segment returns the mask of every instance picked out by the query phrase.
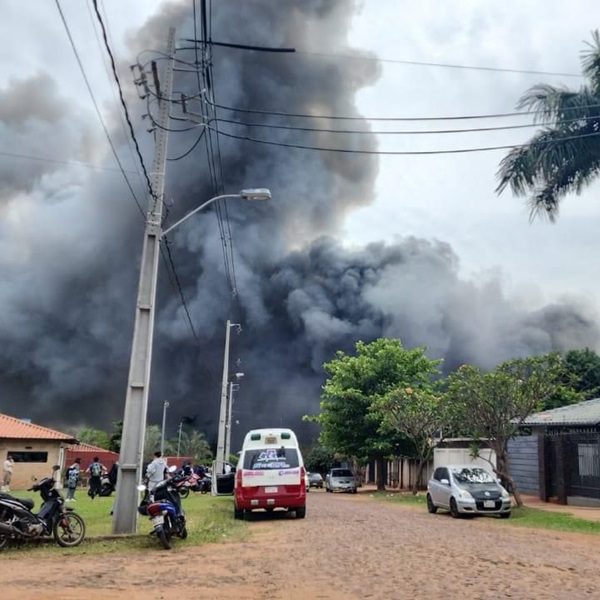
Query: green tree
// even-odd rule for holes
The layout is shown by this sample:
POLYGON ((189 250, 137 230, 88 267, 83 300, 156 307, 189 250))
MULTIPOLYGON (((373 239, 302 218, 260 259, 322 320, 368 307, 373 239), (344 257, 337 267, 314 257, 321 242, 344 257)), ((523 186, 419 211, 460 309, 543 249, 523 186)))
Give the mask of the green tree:
POLYGON ((89 427, 84 427, 77 432, 75 437, 79 440, 79 442, 99 447, 105 449, 109 449, 110 443, 110 437, 108 433, 102 430, 89 427))
POLYGON ((334 454, 330 449, 318 444, 312 447, 305 457, 305 465, 308 471, 324 474, 331 468, 334 460, 334 454))
MULTIPOLYGON (((157 425, 147 425, 145 430, 144 449, 143 461, 147 462, 153 460, 153 453, 161 449, 161 428, 157 425)), ((165 454, 169 455, 169 452, 165 450, 165 454)))
POLYGON ((313 419, 321 425, 320 443, 343 456, 356 459, 359 464, 365 464, 372 459, 379 463, 377 489, 385 489, 384 459, 392 455, 406 441, 394 431, 382 431, 381 426, 381 416, 372 408, 376 400, 386 395, 390 390, 400 387, 416 387, 429 381, 434 371, 431 360, 427 359, 422 348, 406 350, 399 340, 381 338, 369 343, 357 342, 354 356, 338 351, 335 358, 323 366, 328 375, 321 397, 321 412, 313 419))
POLYGON ((536 133, 526 145, 513 148, 501 162, 498 173, 499 181, 497 192, 501 192, 509 185, 516 196, 530 194, 531 218, 538 214, 546 214, 552 222, 556 217, 560 201, 564 196, 572 192, 578 193, 600 174, 600 89, 600 35, 597 30, 592 32, 592 41, 581 54, 582 70, 588 82, 578 90, 544 84, 537 85, 529 89, 520 99, 516 108, 534 110, 537 121, 545 126, 540 132, 536 133))
MULTIPOLYGON (((382 428, 391 430, 404 437, 411 442, 414 448, 414 454, 418 461, 417 476, 414 480, 412 488, 413 494, 417 493, 424 467, 431 458, 436 444, 440 442, 442 429, 447 425, 449 412, 446 408, 446 395, 434 393, 430 385, 422 385, 418 389, 399 387, 392 390, 384 396, 376 401, 375 410, 379 413, 382 420, 382 428)), ((439 361, 431 361, 433 374, 439 361)))
POLYGON ((110 433, 108 449, 113 452, 120 453, 121 442, 123 426, 123 421, 114 421, 113 424, 113 429, 111 433, 110 433))
MULTIPOLYGON (((182 431, 181 438, 179 445, 179 455, 184 456, 191 457, 196 464, 206 464, 211 462, 213 457, 210 447, 203 433, 196 430, 182 431)), ((170 443, 176 447, 180 439, 176 438, 170 443)))
MULTIPOLYGON (((562 370, 561 358, 557 353, 542 356, 508 361, 501 364, 492 371, 485 373, 473 366, 464 365, 448 377, 447 399, 462 409, 463 421, 469 433, 475 440, 487 441, 496 454, 496 462, 495 473, 511 486, 518 505, 523 505, 519 493, 509 472, 508 453, 508 443, 518 432, 524 420, 541 406, 554 392, 562 370)), ((473 454, 478 454, 476 445, 473 454)))

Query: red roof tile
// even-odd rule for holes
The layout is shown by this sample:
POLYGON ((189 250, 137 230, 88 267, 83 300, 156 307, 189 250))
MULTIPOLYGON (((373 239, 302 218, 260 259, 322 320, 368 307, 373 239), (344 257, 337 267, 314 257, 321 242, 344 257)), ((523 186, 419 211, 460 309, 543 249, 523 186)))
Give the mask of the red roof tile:
POLYGON ((58 440, 68 442, 76 442, 77 440, 71 435, 30 423, 4 414, 0 414, 0 438, 11 439, 31 439, 58 440))
POLYGON ((104 453, 109 453, 118 456, 118 453, 113 452, 103 448, 88 444, 84 443, 77 444, 69 445, 68 450, 75 452, 104 453))

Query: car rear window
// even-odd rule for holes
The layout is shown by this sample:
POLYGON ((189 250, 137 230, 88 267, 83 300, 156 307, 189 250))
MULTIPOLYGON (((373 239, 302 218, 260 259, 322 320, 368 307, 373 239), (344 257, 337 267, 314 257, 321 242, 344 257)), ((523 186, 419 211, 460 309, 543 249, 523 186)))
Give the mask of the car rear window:
POLYGON ((332 471, 332 476, 335 477, 353 477, 353 476, 352 472, 348 469, 337 469, 332 471))
POLYGON ((294 468, 299 467, 299 459, 297 450, 293 448, 263 448, 245 451, 243 468, 253 470, 268 470, 294 468))

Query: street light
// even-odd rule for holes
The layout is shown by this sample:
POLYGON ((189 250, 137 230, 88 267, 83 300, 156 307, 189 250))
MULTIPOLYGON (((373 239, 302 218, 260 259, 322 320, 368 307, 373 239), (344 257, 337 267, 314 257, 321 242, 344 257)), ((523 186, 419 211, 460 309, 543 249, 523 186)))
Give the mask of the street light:
POLYGON ((271 192, 265 188, 245 189, 236 194, 219 195, 208 200, 166 229, 161 228, 163 178, 161 174, 164 169, 159 161, 166 147, 166 131, 160 144, 161 151, 155 153, 155 169, 157 180, 161 183, 154 188, 159 192, 152 199, 146 218, 145 235, 140 272, 134 329, 123 424, 117 492, 113 514, 113 534, 136 533, 137 527, 137 505, 139 497, 137 487, 140 481, 144 446, 144 435, 146 422, 154 325, 154 311, 155 307, 160 241, 164 236, 196 213, 220 199, 232 198, 248 201, 265 201, 271 198, 271 192))
MULTIPOLYGON (((231 452, 231 443, 232 421, 233 392, 239 389, 239 384, 231 381, 229 387, 229 392, 225 428, 226 430, 224 455, 225 461, 229 461, 229 457, 231 452)), ((234 374, 236 379, 239 382, 242 377, 244 377, 244 372, 238 372, 234 374)))

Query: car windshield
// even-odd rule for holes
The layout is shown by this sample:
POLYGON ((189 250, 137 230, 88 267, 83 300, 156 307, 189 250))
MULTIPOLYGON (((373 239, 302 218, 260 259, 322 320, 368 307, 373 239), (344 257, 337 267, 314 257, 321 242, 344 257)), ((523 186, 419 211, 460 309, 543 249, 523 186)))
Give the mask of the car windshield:
POLYGON ((457 483, 468 484, 476 484, 495 483, 495 480, 489 472, 482 468, 476 467, 467 467, 463 468, 455 468, 451 470, 453 477, 457 483))
POLYGON ((320 474, 318 473, 310 473, 309 476, 310 479, 321 480, 322 478, 320 474))
POLYGON ((334 477, 351 477, 353 476, 352 472, 348 469, 336 469, 331 472, 331 476, 334 477))
POLYGON ((299 467, 299 461, 297 449, 292 448, 282 448, 265 448, 248 450, 245 455, 243 468, 255 470, 269 470, 295 468, 299 467))

